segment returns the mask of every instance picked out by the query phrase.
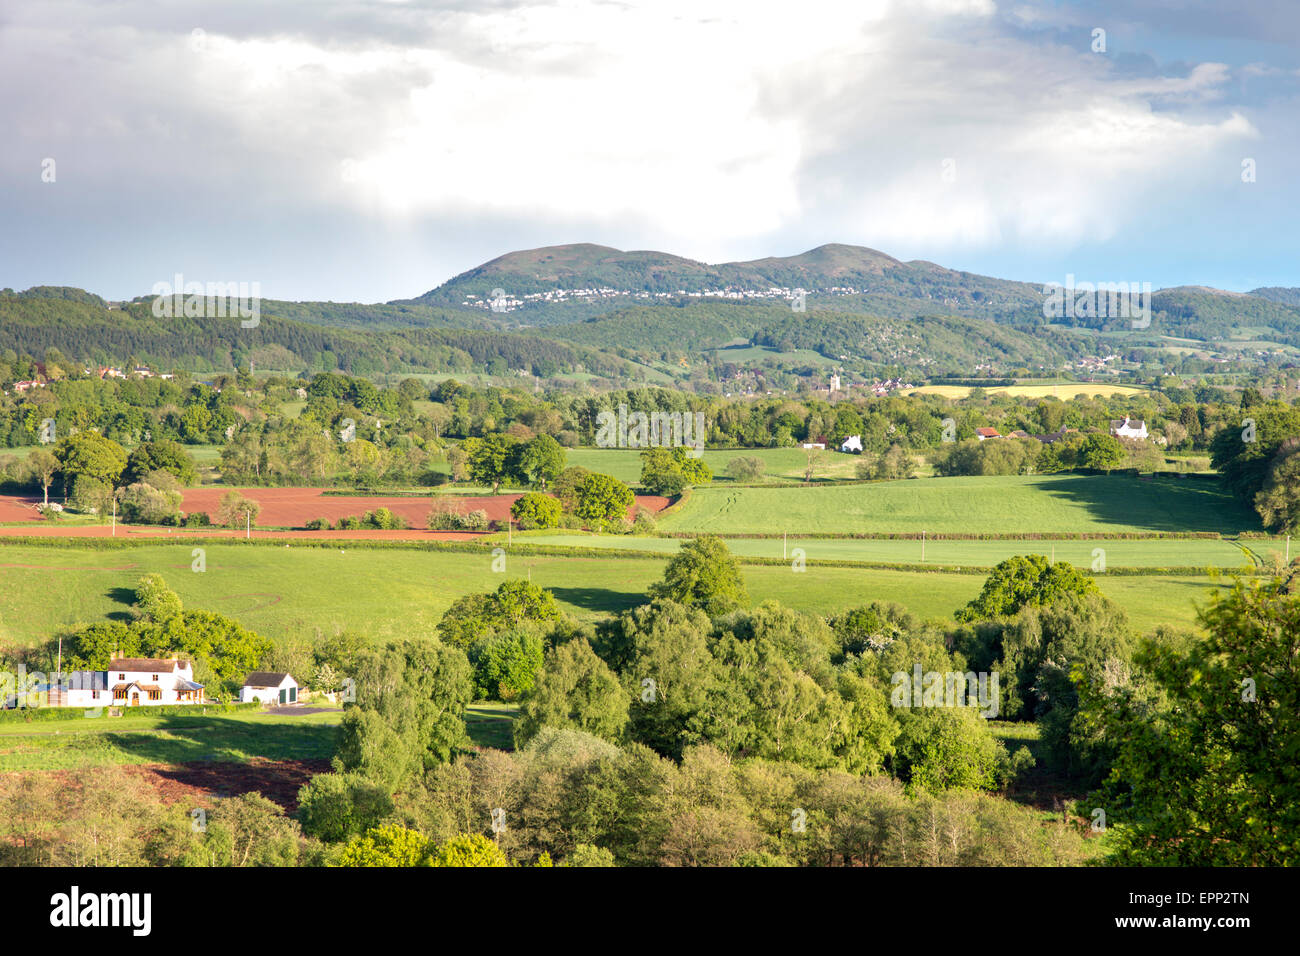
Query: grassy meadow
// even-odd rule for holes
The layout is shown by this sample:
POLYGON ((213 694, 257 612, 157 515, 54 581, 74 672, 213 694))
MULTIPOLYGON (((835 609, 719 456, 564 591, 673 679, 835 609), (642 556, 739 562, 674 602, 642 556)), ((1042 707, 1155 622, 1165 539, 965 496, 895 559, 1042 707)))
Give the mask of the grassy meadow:
MULTIPOLYGON (((188 607, 218 611, 275 640, 355 630, 377 641, 431 633, 444 612, 462 594, 492 590, 507 576, 527 578, 553 591, 566 610, 587 621, 639 605, 649 585, 661 578, 666 558, 508 555, 505 575, 491 571, 492 554, 368 548, 351 543, 344 549, 211 543, 206 549, 207 571, 191 571, 191 545, 151 545, 109 550, 0 544, 0 644, 31 645, 67 628, 127 614, 134 585, 144 573, 160 572, 188 607)), ((784 565, 742 567, 752 601, 772 600, 824 615, 879 599, 901 603, 922 617, 946 618, 978 594, 983 574, 856 567, 819 567, 811 554, 802 574, 784 565)), ((1160 623, 1190 625, 1194 620, 1194 601, 1204 601, 1213 584, 1208 576, 1151 575, 1098 577, 1101 588, 1122 604, 1136 625, 1146 630, 1160 623)))
POLYGON ((1174 478, 1144 479, 1127 476, 1050 475, 1024 476, 928 478, 801 489, 697 487, 685 504, 660 522, 661 530, 719 533, 800 533, 919 532, 1039 534, 1050 533, 1217 532, 1227 534, 1261 530, 1257 514, 1233 498, 1212 479, 1174 478))

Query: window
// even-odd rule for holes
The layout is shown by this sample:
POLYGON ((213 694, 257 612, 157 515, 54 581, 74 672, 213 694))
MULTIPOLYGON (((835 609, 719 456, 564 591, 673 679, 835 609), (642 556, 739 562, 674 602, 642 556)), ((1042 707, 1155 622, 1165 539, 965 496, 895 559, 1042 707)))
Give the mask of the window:
POLYGON ((150 676, 152 676, 152 679, 155 683, 158 679, 158 674, 154 674, 150 676))
POLYGON ((114 699, 121 700, 125 700, 127 696, 127 692, 125 688, 119 689, 114 689, 113 693, 114 699))
POLYGON ((99 700, 99 690, 92 690, 92 700, 99 700))
POLYGON ((150 690, 149 693, 149 700, 161 700, 161 690, 150 690))
POLYGON ((125 674, 123 673, 119 673, 118 680, 125 680, 125 674))

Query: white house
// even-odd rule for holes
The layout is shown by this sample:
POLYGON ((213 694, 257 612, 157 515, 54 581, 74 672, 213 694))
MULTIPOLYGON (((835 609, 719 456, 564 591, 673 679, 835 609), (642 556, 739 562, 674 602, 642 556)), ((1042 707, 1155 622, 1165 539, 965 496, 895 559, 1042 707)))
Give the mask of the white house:
POLYGON ((1148 431, 1144 420, 1133 420, 1127 417, 1121 421, 1117 420, 1110 420, 1110 432, 1112 436, 1122 438, 1147 439, 1148 431))
POLYGON ((204 703, 204 686, 194 682, 191 662, 174 657, 166 659, 138 658, 119 658, 111 660, 105 677, 112 697, 111 704, 129 706, 204 703))
POLYGON ((63 681, 52 681, 34 689, 48 694, 48 705, 91 708, 107 706, 137 706, 201 704, 205 702, 203 685, 194 682, 191 662, 173 657, 165 659, 139 658, 114 658, 106 671, 75 671, 64 675, 63 681))
POLYGON ((298 701, 298 684, 290 674, 283 672, 253 672, 247 676, 241 689, 240 700, 244 703, 258 701, 265 703, 291 704, 298 701))
POLYGON ((840 452, 852 452, 861 453, 863 449, 860 435, 851 435, 840 445, 840 452))

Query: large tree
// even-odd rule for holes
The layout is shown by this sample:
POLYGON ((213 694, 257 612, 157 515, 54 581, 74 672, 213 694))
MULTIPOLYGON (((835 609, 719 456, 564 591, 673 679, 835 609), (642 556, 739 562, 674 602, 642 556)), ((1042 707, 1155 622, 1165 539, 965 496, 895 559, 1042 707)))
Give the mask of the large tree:
POLYGON ((724 614, 748 604, 748 596, 738 563, 722 540, 713 536, 701 536, 685 544, 666 565, 662 582, 652 586, 651 594, 691 607, 698 607, 713 616, 724 614))
POLYGON ((1282 866, 1300 860, 1300 648, 1300 601, 1293 578, 1251 585, 1238 581, 1228 592, 1217 595, 1199 615, 1206 634, 1183 645, 1151 639, 1134 656, 1135 672, 1130 676, 1110 674, 1083 681, 1083 719, 1095 734, 1114 743, 1117 751, 1107 784, 1089 803, 1106 811, 1116 863, 1140 866, 1282 866))

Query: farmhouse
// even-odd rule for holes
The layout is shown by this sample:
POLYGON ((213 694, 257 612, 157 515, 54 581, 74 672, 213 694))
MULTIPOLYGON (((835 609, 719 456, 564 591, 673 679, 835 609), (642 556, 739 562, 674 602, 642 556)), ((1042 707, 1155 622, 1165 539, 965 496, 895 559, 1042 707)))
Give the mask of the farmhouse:
POLYGON ((241 689, 240 702, 254 702, 288 704, 297 703, 299 684, 286 672, 252 672, 247 676, 241 689))
POLYGON ((194 682, 191 662, 173 656, 167 659, 137 658, 117 658, 110 661, 106 675, 113 704, 130 706, 202 703, 204 699, 204 686, 194 682))
POLYGON ((1133 420, 1127 417, 1122 420, 1110 420, 1110 434, 1115 437, 1124 438, 1131 438, 1145 440, 1148 436, 1148 431, 1144 420, 1133 420))
POLYGON ((982 427, 975 430, 976 437, 981 441, 989 439, 999 438, 1003 437, 996 429, 989 427, 982 427))
POLYGON ((49 682, 34 689, 48 693, 48 706, 82 707, 172 705, 200 704, 205 702, 203 685, 194 682, 191 662, 173 657, 165 659, 141 658, 116 658, 111 660, 106 671, 80 670, 64 675, 63 679, 49 682))

